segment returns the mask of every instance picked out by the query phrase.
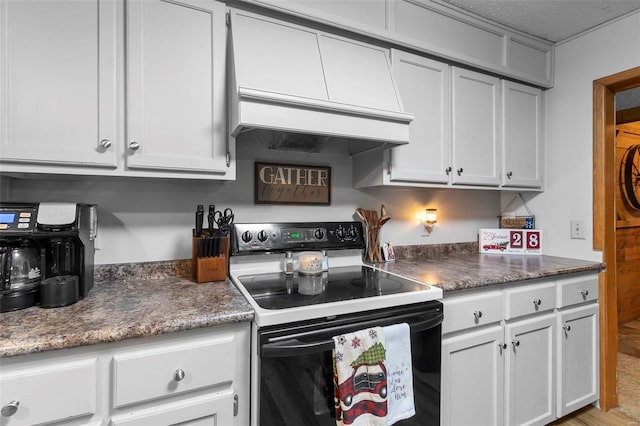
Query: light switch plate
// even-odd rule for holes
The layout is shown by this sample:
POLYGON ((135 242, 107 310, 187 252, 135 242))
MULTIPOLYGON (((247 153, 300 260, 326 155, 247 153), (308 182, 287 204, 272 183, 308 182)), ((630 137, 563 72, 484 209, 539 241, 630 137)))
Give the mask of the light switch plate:
POLYGON ((570 221, 570 226, 571 230, 570 233, 571 239, 586 239, 586 232, 584 222, 583 220, 575 220, 575 219, 570 221))

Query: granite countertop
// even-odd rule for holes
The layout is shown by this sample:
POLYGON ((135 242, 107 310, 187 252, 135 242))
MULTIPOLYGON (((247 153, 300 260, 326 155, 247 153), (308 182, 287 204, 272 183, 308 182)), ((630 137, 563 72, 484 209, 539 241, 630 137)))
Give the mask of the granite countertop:
MULTIPOLYGON (((0 358, 109 342, 252 320, 255 313, 248 302, 229 280, 198 284, 190 280, 190 260, 140 264, 107 265, 96 268, 95 277, 96 283, 86 298, 68 307, 49 309, 35 307, 0 314, 0 358)), ((605 268, 604 263, 548 256, 481 254, 477 252, 477 242, 445 245, 397 247, 396 252, 398 261, 375 265, 384 270, 442 288, 444 292, 508 283, 586 271, 597 271, 605 268)))
POLYGON ((0 357, 6 357, 115 341, 251 320, 254 315, 252 307, 229 280, 199 284, 181 277, 163 277, 165 278, 117 280, 97 282, 86 298, 70 306, 52 309, 44 309, 37 306, 17 311, 0 314, 0 357))
POLYGON ((446 292, 515 282, 588 271, 598 271, 605 268, 605 263, 542 255, 516 255, 484 254, 468 252, 431 257, 425 256, 403 257, 394 262, 388 262, 377 266, 386 271, 442 288, 446 292))

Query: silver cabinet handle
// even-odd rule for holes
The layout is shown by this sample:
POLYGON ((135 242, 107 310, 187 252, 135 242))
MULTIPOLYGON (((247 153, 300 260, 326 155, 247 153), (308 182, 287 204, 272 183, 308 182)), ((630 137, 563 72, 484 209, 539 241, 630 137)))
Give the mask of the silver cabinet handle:
POLYGON ((536 307, 541 305, 541 299, 537 298, 536 298, 532 300, 533 303, 536 307))
POLYGON ((109 139, 102 139, 100 142, 100 146, 105 149, 107 149, 111 147, 112 143, 109 139))
POLYGON ((580 294, 584 297, 588 296, 589 292, 589 291, 585 289, 581 289, 580 292, 580 294))
POLYGON ((133 141, 129 143, 129 148, 134 151, 136 151, 140 148, 140 144, 137 142, 133 141))
POLYGON ((463 172, 463 168, 459 168, 457 171, 457 173, 460 177, 461 176, 463 172))
POLYGON ((563 327, 563 329, 566 331, 564 332, 569 332, 571 330, 571 326, 569 324, 565 324, 563 327))
POLYGON ((179 368, 175 371, 173 378, 176 382, 179 382, 183 380, 185 376, 185 371, 179 368))
POLYGON ((450 165, 449 167, 445 169, 445 172, 448 176, 451 173, 452 169, 452 168, 450 165))
POLYGON ((17 411, 19 407, 20 403, 18 400, 12 400, 1 408, 0 413, 3 417, 10 417, 14 415, 17 411))
POLYGON ((513 174, 513 173, 514 172, 510 171, 506 173, 506 177, 509 179, 511 179, 511 178, 513 174))
POLYGON ((483 314, 482 315, 482 311, 481 311, 477 310, 479 311, 474 311, 473 314, 476 319, 477 319, 481 318, 483 314))
POLYGON ((503 350, 507 348, 507 344, 505 343, 498 343, 498 345, 499 349, 503 350))
POLYGON ((520 343, 519 340, 515 339, 513 339, 512 342, 511 342, 514 347, 519 347, 520 343))

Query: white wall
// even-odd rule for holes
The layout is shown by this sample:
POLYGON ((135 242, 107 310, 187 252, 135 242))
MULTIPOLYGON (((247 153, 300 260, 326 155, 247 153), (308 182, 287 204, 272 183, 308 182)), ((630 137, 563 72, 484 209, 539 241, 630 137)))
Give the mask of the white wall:
MULTIPOLYGON (((593 252, 592 214, 593 142, 593 81, 640 65, 640 12, 629 16, 557 46, 555 52, 555 87, 546 92, 546 191, 528 200, 527 204, 536 215, 536 226, 544 230, 543 249, 545 254, 601 261, 601 252, 593 252), (569 239, 570 219, 584 220, 586 225, 586 240, 569 239)), ((502 196, 503 205, 511 199, 507 196, 502 196)))
POLYGON ((103 264, 191 258, 191 233, 196 205, 214 203, 218 208, 231 207, 238 222, 357 220, 354 215, 355 208, 379 209, 383 202, 392 218, 384 227, 381 238, 397 245, 426 244, 475 241, 479 227, 496 227, 501 195, 497 191, 375 189, 359 191, 352 188, 351 157, 343 155, 297 153, 282 151, 270 151, 255 143, 249 142, 238 146, 238 163, 236 182, 224 182, 153 179, 116 179, 76 177, 63 178, 50 177, 38 179, 14 179, 10 181, 10 199, 14 201, 49 201, 58 200, 99 204, 99 249, 96 253, 96 264, 103 264), (254 205, 253 180, 254 160, 290 163, 328 165, 332 166, 332 201, 330 206, 294 206, 254 205), (415 220, 415 213, 427 207, 437 207, 440 213, 439 222, 430 236, 424 236, 423 227, 415 220))

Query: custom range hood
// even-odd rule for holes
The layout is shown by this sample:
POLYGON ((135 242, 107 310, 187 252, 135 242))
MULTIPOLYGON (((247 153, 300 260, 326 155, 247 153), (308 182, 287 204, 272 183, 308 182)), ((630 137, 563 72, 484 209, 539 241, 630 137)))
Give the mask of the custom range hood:
POLYGON ((374 46, 304 27, 239 10, 231 9, 230 92, 230 134, 240 140, 246 135, 267 140, 270 148, 311 152, 318 152, 326 144, 341 144, 348 155, 371 149, 407 144, 409 140, 409 125, 415 115, 403 111, 399 93, 393 78, 387 50, 374 46))

